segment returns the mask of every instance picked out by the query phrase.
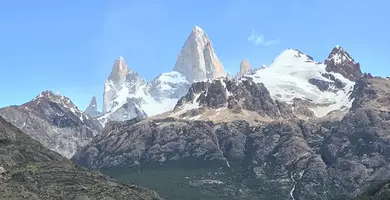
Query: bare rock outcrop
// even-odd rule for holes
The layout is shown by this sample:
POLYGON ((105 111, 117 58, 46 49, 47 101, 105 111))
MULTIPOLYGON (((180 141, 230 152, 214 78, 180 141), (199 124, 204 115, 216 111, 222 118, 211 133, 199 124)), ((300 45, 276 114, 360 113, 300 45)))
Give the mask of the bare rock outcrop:
POLYGON ((206 34, 202 28, 195 26, 191 32, 191 33, 184 45, 178 57, 175 65, 173 70, 179 72, 185 76, 190 83, 194 82, 207 80, 225 76, 225 74, 222 62, 217 57, 211 41, 206 34))
POLYGON ((243 76, 246 75, 250 74, 252 69, 251 70, 251 66, 248 60, 243 60, 242 62, 241 60, 240 66, 240 70, 237 75, 238 78, 243 76))

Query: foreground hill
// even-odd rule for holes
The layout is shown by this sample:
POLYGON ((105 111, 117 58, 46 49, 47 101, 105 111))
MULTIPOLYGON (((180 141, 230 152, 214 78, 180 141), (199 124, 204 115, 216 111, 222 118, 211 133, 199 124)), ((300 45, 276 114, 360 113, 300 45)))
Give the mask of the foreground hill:
POLYGON ((160 199, 156 193, 150 190, 132 185, 126 185, 118 183, 111 179, 97 172, 90 171, 76 166, 67 159, 59 154, 48 149, 0 117, 0 199, 10 199, 49 200, 70 200, 75 199, 79 200, 100 199, 112 200, 120 199, 155 200, 160 199))

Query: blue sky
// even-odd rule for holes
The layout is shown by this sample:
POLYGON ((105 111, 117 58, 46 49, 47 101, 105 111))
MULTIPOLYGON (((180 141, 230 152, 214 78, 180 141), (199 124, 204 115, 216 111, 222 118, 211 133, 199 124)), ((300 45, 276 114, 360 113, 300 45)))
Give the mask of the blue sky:
POLYGON ((97 96, 101 108, 104 81, 110 73, 113 62, 119 56, 123 56, 130 67, 149 81, 162 72, 171 71, 180 50, 194 25, 202 27, 211 39, 217 54, 227 70, 233 72, 237 71, 241 60, 248 59, 254 68, 264 64, 269 65, 276 56, 287 48, 296 48, 312 56, 317 60, 323 61, 334 46, 341 45, 360 63, 363 71, 382 76, 390 76, 390 67, 387 60, 390 55, 390 15, 388 11, 390 3, 384 0, 370 1, 363 0, 347 1, 334 0, 318 1, 294 0, 296 1, 274 0, 265 1, 257 0, 200 0, 196 1, 160 0, 127 1, 83 0, 56 1, 48 0, 17 0, 13 1, 0 1, 0 86, 1 92, 0 107, 25 103, 44 90, 51 90, 70 97, 81 109, 85 108, 93 95, 97 96), (249 40, 252 33, 256 36, 249 40))

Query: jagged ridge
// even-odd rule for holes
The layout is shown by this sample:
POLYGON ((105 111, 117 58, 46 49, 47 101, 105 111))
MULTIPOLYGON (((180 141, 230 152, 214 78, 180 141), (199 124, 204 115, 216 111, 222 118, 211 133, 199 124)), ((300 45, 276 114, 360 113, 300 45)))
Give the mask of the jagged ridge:
POLYGON ((91 141, 94 136, 98 134, 98 132, 102 130, 102 126, 98 122, 98 121, 81 112, 73 103, 69 98, 55 94, 50 91, 44 91, 31 101, 19 106, 13 106, 2 108, 0 110, 0 115, 17 127, 24 131, 28 132, 30 136, 41 143, 48 148, 57 152, 68 158, 72 157, 77 150, 91 141))
POLYGON ((156 193, 150 190, 132 185, 126 185, 118 183, 111 179, 97 172, 93 172, 76 166, 67 159, 54 152, 49 150, 0 117, 0 199, 15 199, 48 200, 56 199, 60 200, 79 199, 123 199, 156 200, 160 199, 156 193))

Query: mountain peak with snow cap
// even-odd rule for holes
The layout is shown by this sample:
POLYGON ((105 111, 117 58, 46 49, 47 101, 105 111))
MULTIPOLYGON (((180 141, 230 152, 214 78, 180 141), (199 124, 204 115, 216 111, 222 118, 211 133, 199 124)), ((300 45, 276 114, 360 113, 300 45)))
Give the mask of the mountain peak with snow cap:
POLYGON ((354 61, 354 60, 350 55, 345 49, 338 45, 337 46, 333 48, 324 63, 325 63, 326 67, 326 71, 330 72, 334 72, 338 73, 342 75, 346 78, 352 81, 355 81, 362 76, 362 73, 360 68, 360 64, 354 61))
POLYGON ((294 104, 294 99, 301 99, 309 101, 311 105, 316 105, 311 108, 317 117, 321 117, 334 110, 338 110, 351 107, 351 102, 348 97, 349 93, 353 88, 354 82, 349 80, 339 73, 335 72, 326 72, 326 64, 315 61, 312 57, 296 49, 287 49, 277 56, 270 66, 261 70, 257 70, 251 75, 246 77, 253 79, 256 82, 264 84, 273 98, 290 104, 294 104))
POLYGON ((271 67, 283 67, 283 69, 286 65, 290 65, 292 67, 297 67, 296 63, 299 62, 315 62, 312 57, 296 49, 292 49, 291 48, 284 50, 282 53, 277 56, 270 66, 271 67))
POLYGON ((173 71, 181 72, 191 84, 193 82, 208 80, 213 79, 220 77, 225 76, 224 68, 221 61, 217 57, 211 41, 208 37, 204 30, 197 26, 194 26, 181 51, 178 57, 175 65, 173 71))
POLYGON ((121 55, 118 59, 116 59, 113 65, 112 70, 105 83, 104 88, 103 111, 105 113, 109 111, 114 105, 112 105, 113 101, 117 97, 119 93, 126 93, 121 96, 129 94, 133 94, 142 86, 146 84, 146 82, 139 74, 128 68, 129 67, 121 55))
POLYGON ((328 62, 333 59, 335 62, 339 63, 345 61, 351 62, 353 63, 357 63, 354 60, 344 48, 338 45, 336 45, 331 51, 331 52, 326 60, 326 62, 328 62))

